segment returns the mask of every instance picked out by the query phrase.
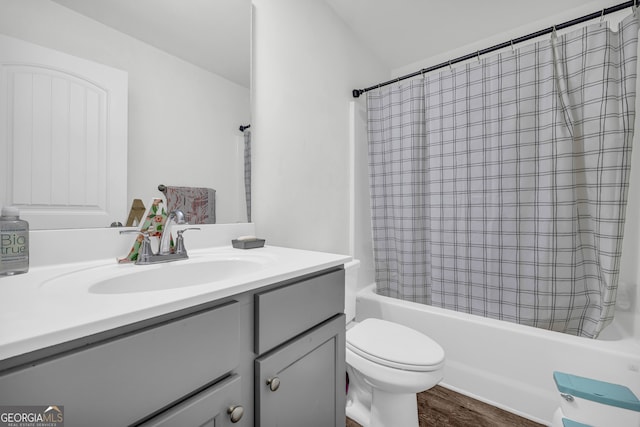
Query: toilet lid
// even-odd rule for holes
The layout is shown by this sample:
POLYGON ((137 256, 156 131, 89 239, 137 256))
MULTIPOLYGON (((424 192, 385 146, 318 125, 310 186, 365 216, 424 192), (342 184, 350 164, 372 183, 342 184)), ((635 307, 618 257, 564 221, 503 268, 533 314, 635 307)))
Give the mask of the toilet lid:
POLYGON ((365 358, 380 364, 394 368, 416 371, 432 371, 440 368, 444 361, 444 351, 440 345, 427 336, 406 326, 379 319, 369 318, 359 323, 347 331, 346 343, 348 349, 365 358))

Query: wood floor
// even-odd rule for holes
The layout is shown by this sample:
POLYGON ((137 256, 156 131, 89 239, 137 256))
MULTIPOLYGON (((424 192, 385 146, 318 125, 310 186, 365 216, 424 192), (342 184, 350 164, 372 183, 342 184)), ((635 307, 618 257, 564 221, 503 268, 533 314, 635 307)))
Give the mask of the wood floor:
MULTIPOLYGON (((542 427, 542 425, 487 404, 457 393, 440 386, 418 394, 418 407, 420 427, 542 427)), ((347 418, 346 427, 362 427, 358 424, 347 418)))

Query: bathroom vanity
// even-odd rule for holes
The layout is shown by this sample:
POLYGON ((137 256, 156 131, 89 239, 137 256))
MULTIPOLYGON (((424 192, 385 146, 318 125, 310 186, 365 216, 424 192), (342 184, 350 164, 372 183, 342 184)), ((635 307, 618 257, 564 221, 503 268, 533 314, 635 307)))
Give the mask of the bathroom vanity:
MULTIPOLYGON (((55 321, 56 312, 50 313, 52 326, 39 328, 34 324, 21 340, 0 343, 0 405, 59 405, 64 407, 65 426, 248 426, 343 426, 345 421, 345 372, 344 263, 349 257, 280 248, 264 248, 253 251, 222 249, 220 253, 236 262, 244 256, 264 256, 272 263, 238 278, 234 275, 206 284, 191 284, 185 288, 126 292, 119 288, 109 293, 104 293, 105 279, 99 279, 102 293, 91 295, 91 285, 85 302, 99 312, 86 322, 65 313, 55 321), (76 338, 68 339, 72 330, 76 338)), ((105 265, 89 267, 68 266, 73 272, 55 273, 73 283, 105 265)), ((212 255, 205 250, 200 257, 179 263, 205 264, 212 255)), ((65 304, 54 291, 46 296, 51 304, 65 304)), ((174 264, 159 267, 169 278, 174 264)), ((125 266, 127 271, 137 274, 140 266, 125 266)), ((65 292, 63 283, 55 282, 56 292, 65 292)), ((108 283, 117 283, 120 276, 115 274, 108 283)), ((33 280, 46 273, 33 271, 33 280)))

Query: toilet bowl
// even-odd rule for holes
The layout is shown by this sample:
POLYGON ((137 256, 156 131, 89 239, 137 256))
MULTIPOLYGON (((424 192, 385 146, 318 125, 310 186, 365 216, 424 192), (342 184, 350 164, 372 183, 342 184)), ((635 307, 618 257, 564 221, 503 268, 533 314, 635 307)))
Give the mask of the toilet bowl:
POLYGON ((357 285, 357 270, 359 263, 355 261, 346 265, 346 309, 347 319, 346 352, 347 371, 349 378, 346 413, 348 417, 365 427, 418 427, 417 393, 430 389, 442 380, 445 356, 442 347, 425 335, 406 326, 379 319, 371 318, 365 319, 360 322, 349 322, 355 318, 355 297, 357 285))

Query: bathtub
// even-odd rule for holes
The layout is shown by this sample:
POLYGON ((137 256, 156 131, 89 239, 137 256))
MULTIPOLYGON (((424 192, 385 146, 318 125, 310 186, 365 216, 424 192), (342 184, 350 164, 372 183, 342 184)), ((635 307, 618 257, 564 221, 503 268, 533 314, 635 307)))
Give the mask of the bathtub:
POLYGON ((615 321, 604 330, 600 339, 593 340, 429 306, 382 296, 375 294, 375 284, 358 291, 356 307, 357 320, 372 317, 384 319, 406 325, 422 332, 437 341, 445 349, 446 363, 442 386, 545 425, 551 425, 553 414, 561 402, 551 374, 554 370, 626 385, 640 397, 640 344, 632 336, 627 336, 615 321))

